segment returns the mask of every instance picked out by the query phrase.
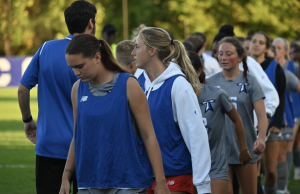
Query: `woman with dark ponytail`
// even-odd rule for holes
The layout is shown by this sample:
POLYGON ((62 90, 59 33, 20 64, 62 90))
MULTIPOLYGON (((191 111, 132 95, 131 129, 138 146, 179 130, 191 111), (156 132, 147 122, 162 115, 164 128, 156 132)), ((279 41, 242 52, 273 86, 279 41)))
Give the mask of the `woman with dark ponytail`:
MULTIPOLYGON (((270 80, 276 89, 279 95, 280 103, 275 112, 274 116, 270 118, 270 124, 268 128, 268 133, 266 141, 266 149, 264 153, 264 165, 265 169, 264 190, 264 194, 274 194, 277 177, 277 173, 276 168, 281 169, 283 165, 281 162, 277 164, 277 161, 279 157, 281 140, 281 129, 284 128, 285 123, 284 114, 286 101, 290 99, 286 97, 286 80, 284 72, 278 62, 271 58, 267 57, 268 50, 270 50, 271 42, 268 36, 263 32, 256 32, 251 40, 250 49, 251 56, 260 64, 270 80)), ((285 184, 279 183, 280 188, 284 188, 285 184)))
POLYGON ((243 123, 229 96, 224 90, 205 84, 205 74, 202 70, 203 66, 199 56, 194 52, 189 52, 189 57, 202 85, 202 90, 198 96, 198 100, 199 104, 203 117, 203 122, 207 130, 209 140, 211 155, 211 169, 209 174, 211 179, 212 194, 222 194, 227 193, 228 179, 228 168, 226 152, 226 139, 225 120, 226 114, 235 125, 235 132, 237 136, 240 150, 239 156, 239 160, 241 164, 246 165, 251 159, 250 153, 248 152, 243 124, 243 123))
POLYGON ((247 74, 248 69, 246 59, 246 53, 238 39, 231 37, 221 39, 218 50, 218 60, 223 71, 207 79, 207 84, 213 86, 223 89, 230 97, 242 120, 246 136, 247 148, 252 151, 250 152, 252 159, 247 166, 243 166, 240 162, 239 157, 240 149, 238 145, 236 134, 234 132, 235 125, 227 116, 225 120, 227 147, 229 170, 229 176, 228 193, 232 193, 232 177, 233 169, 236 173, 241 187, 242 194, 253 194, 257 193, 257 163, 260 159, 260 154, 264 153, 265 145, 265 138, 268 122, 263 99, 265 98, 264 94, 255 77, 247 74), (258 129, 259 131, 258 138, 255 130, 254 123, 253 111, 254 109, 258 119, 258 129), (243 61, 244 73, 239 68, 239 63, 243 61))
POLYGON ((165 178, 160 150, 154 131, 146 98, 136 79, 128 73, 117 62, 114 58, 110 48, 104 40, 99 40, 90 35, 78 35, 71 40, 65 51, 66 60, 69 66, 80 79, 74 85, 72 91, 72 98, 74 121, 74 132, 63 177, 60 194, 65 194, 69 193, 69 180, 71 175, 75 169, 79 190, 79 194, 92 193, 146 193, 148 187, 152 186, 153 170, 158 182, 155 189, 160 193, 170 193, 165 182, 165 178))

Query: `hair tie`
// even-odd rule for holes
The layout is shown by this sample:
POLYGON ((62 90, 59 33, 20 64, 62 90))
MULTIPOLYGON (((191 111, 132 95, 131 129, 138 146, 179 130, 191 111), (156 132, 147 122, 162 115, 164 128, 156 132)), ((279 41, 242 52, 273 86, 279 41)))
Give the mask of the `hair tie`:
POLYGON ((174 45, 173 40, 172 38, 171 41, 171 45, 174 45))

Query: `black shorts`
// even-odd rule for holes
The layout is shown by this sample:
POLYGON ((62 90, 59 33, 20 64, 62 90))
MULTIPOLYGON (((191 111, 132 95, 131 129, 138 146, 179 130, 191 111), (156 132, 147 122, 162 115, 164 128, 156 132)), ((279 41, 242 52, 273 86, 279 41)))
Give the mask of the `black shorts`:
MULTIPOLYGON (((65 159, 60 159, 45 157, 40 156, 36 155, 36 186, 37 194, 53 194, 57 193, 58 194, 60 190, 63 172, 65 167, 66 161, 65 159)), ((74 174, 71 180, 71 184, 73 182, 72 194, 76 194, 78 192, 77 183, 76 179, 74 174)))

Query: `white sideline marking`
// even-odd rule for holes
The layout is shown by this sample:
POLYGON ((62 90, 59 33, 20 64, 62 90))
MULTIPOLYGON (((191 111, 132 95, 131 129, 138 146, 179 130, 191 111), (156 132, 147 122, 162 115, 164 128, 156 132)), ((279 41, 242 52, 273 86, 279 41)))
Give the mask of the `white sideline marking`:
POLYGON ((34 169, 36 167, 32 165, 0 165, 0 168, 30 168, 34 169))

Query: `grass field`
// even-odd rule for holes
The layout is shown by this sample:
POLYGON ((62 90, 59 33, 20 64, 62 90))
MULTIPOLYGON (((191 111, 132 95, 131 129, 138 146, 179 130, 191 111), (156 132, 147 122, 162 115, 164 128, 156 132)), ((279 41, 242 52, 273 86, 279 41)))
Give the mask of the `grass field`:
MULTIPOLYGON (((17 97, 17 88, 0 88, 0 160, 0 194, 32 194, 36 193, 35 188, 35 155, 34 146, 25 136, 23 129, 23 124, 21 115, 19 109, 17 97)), ((33 89, 31 92, 31 106, 32 114, 35 120, 38 112, 37 97, 37 90, 33 89)), ((293 175, 293 170, 292 172, 288 190, 293 194, 300 194, 300 181, 295 181, 292 179, 293 175)))

